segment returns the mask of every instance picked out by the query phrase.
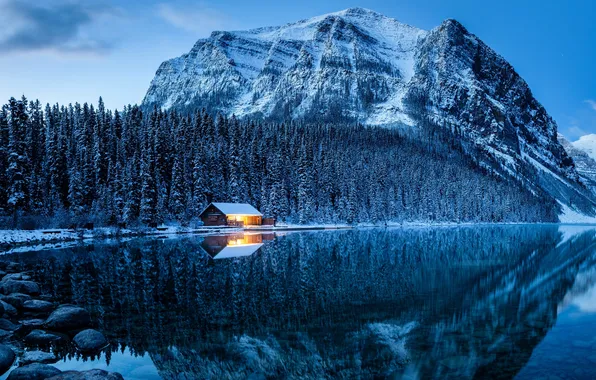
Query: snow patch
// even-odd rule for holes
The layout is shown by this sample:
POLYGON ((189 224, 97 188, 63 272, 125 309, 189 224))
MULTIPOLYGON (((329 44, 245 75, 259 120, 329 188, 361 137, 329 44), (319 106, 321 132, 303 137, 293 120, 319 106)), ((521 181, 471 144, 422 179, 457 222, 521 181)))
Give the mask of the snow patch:
POLYGON ((588 216, 581 213, 558 201, 562 209, 561 215, 560 213, 559 218, 560 223, 567 224, 596 224, 596 217, 588 216))

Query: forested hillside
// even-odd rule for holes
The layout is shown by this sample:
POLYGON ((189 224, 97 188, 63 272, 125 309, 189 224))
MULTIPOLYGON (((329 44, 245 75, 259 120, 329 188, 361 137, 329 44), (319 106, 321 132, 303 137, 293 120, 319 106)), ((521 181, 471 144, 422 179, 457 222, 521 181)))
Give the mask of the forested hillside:
POLYGON ((210 201, 250 202, 267 215, 290 223, 334 222, 469 222, 556 221, 556 206, 551 197, 534 194, 518 185, 486 173, 463 154, 457 136, 441 134, 438 129, 427 128, 422 138, 412 140, 391 129, 340 125, 269 124, 214 116, 201 111, 189 116, 155 110, 146 115, 136 106, 127 106, 122 112, 106 110, 101 99, 96 107, 88 104, 42 106, 39 101, 29 102, 23 97, 20 101, 13 98, 0 111, 0 204, 3 228, 35 228, 64 227, 91 222, 98 226, 125 223, 129 226, 169 222, 194 223, 201 209, 210 201))

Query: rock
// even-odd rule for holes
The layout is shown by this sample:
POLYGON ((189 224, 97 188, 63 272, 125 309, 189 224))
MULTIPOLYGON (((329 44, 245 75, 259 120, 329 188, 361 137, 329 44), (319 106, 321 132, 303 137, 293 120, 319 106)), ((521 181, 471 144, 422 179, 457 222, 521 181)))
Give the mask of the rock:
POLYGON ((9 347, 5 345, 0 345, 0 375, 5 373, 12 365, 15 359, 15 355, 12 349, 9 347))
POLYGON ((45 322, 45 320, 41 319, 32 319, 28 320, 23 320, 18 322, 24 327, 31 327, 35 328, 38 327, 42 327, 45 322))
POLYGON ((6 341, 11 337, 12 337, 14 333, 12 331, 0 330, 0 341, 6 341))
POLYGON ((16 316, 18 313, 17 309, 13 306, 2 300, 0 300, 0 304, 2 305, 4 309, 4 313, 8 314, 10 316, 16 316))
POLYGON ((54 307, 53 303, 47 301, 37 300, 29 300, 24 302, 22 306, 23 310, 30 312, 39 313, 50 312, 54 307))
POLYGON ((4 282, 4 281, 13 280, 29 280, 32 278, 28 275, 23 273, 11 273, 13 274, 8 274, 4 275, 1 281, 4 282))
POLYGON ((37 295, 41 292, 38 284, 32 281, 18 280, 9 280, 4 281, 0 282, 0 291, 4 294, 19 293, 23 293, 31 295, 37 295))
POLYGON ((58 360, 58 357, 53 353, 46 352, 42 351, 27 351, 19 361, 20 364, 25 365, 33 363, 41 363, 45 364, 54 363, 58 360))
POLYGON ((5 270, 8 272, 16 272, 20 270, 20 265, 17 263, 13 262, 6 264, 5 270))
POLYGON ((20 325, 14 324, 10 321, 9 320, 4 318, 0 318, 0 329, 2 330, 11 331, 15 331, 19 329, 20 327, 20 325))
POLYGON ((62 336, 57 334, 47 332, 43 330, 32 330, 28 335, 23 338, 23 340, 26 344, 35 345, 49 345, 55 343, 63 342, 66 339, 62 336))
POLYGON ((34 363, 21 367, 17 368, 10 372, 7 380, 43 380, 57 375, 63 372, 52 366, 44 364, 34 363))
POLYGON ((124 380, 123 376, 118 373, 114 372, 108 372, 104 370, 98 369, 80 372, 76 371, 65 371, 60 374, 47 379, 48 380, 124 380))
POLYGON ((61 306, 57 309, 49 316, 44 325, 48 328, 56 330, 70 330, 87 327, 90 325, 91 321, 88 311, 80 307, 69 305, 61 306))
POLYGON ((22 307, 24 302, 32 299, 30 295, 25 294, 21 293, 10 293, 12 294, 2 296, 2 300, 11 305, 17 309, 23 308, 22 307))
POLYGON ((80 351, 87 352, 97 351, 107 346, 108 342, 103 334, 95 330, 91 329, 87 329, 80 332, 72 339, 80 351))

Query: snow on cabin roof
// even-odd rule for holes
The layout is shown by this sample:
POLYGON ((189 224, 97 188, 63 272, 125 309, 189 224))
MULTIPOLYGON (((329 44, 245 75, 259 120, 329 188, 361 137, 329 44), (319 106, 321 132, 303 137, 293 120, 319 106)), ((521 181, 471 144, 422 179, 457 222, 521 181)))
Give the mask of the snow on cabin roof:
POLYGON ((223 213, 227 215, 238 215, 259 216, 263 215, 255 208, 252 205, 244 203, 225 203, 213 202, 212 204, 223 213))

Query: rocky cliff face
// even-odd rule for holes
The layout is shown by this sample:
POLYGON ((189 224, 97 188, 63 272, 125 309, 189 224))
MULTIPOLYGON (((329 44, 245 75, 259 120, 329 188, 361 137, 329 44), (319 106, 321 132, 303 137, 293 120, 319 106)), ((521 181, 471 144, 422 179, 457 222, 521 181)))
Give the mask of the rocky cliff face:
POLYGON ((593 147, 596 145, 589 144, 585 141, 589 141, 589 135, 583 137, 578 141, 571 143, 562 135, 558 133, 558 139, 561 144, 568 154, 574 161, 577 171, 582 178, 582 180, 592 191, 596 191, 596 161, 594 158, 594 152, 593 147))
POLYGON ((271 27, 239 32, 214 32, 209 38, 199 40, 188 54, 165 62, 161 65, 144 100, 144 104, 186 109, 198 106, 240 116, 257 116, 266 118, 339 119, 357 120, 367 124, 389 124, 409 121, 401 103, 402 98, 414 73, 414 59, 418 46, 428 33, 371 11, 362 9, 349 9, 344 11, 318 17, 279 27, 271 27))
POLYGON ((582 183, 572 160, 557 140, 557 125, 533 95, 529 87, 508 62, 455 20, 448 20, 429 32, 412 27, 369 10, 354 8, 282 26, 234 32, 215 32, 208 38, 199 40, 188 54, 165 62, 160 66, 144 100, 144 106, 187 111, 202 108, 226 114, 273 120, 348 121, 366 124, 404 128, 415 133, 428 125, 447 129, 463 141, 478 164, 502 177, 519 181, 534 191, 545 191, 561 202, 587 214, 594 214, 593 193, 582 183))

